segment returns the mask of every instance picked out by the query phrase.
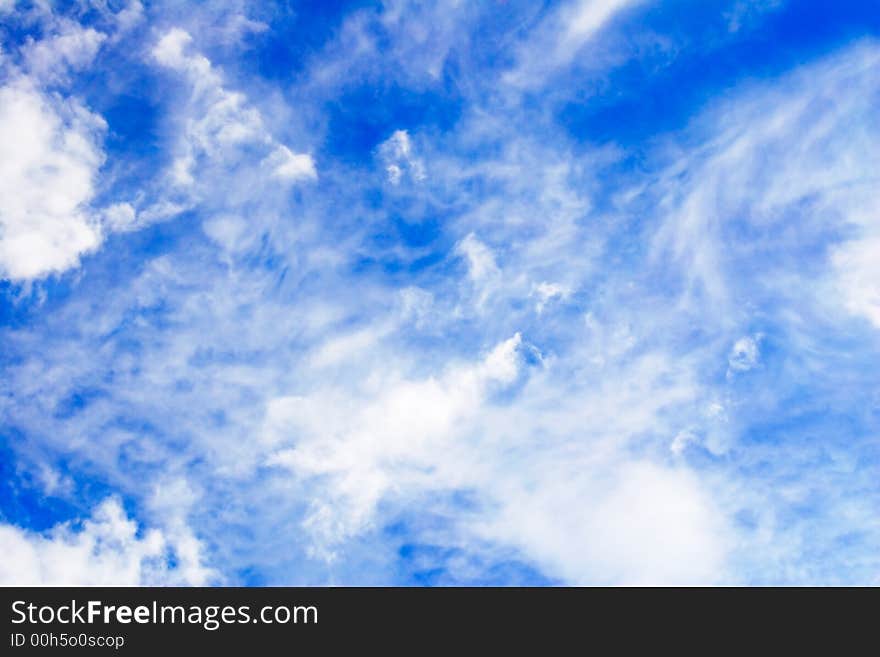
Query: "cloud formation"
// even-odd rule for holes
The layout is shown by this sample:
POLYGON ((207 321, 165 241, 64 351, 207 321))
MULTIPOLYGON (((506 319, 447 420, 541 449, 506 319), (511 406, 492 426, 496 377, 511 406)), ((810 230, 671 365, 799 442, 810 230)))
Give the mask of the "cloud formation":
POLYGON ((209 573, 197 565, 178 567, 171 566, 169 558, 175 551, 160 530, 152 529, 141 534, 136 523, 128 518, 117 500, 109 498, 97 507, 92 515, 77 528, 61 523, 44 535, 26 531, 12 525, 0 525, 0 541, 4 547, 5 557, 0 572, 0 583, 5 586, 102 586, 175 585, 202 585, 207 582, 209 573))
POLYGON ((120 11, 48 11, 15 17, 23 38, 4 33, 0 119, 0 262, 3 294, 0 423, 8 484, 0 492, 0 543, 16 552, 29 581, 60 582, 55 557, 77 582, 279 584, 822 584, 876 582, 880 528, 877 523, 878 337, 877 248, 878 44, 871 32, 774 49, 761 31, 789 40, 799 13, 784 3, 724 3, 721 12, 669 12, 659 2, 531 3, 402 3, 291 14, 280 5, 135 3, 120 11))
POLYGON ((95 178, 104 158, 101 143, 106 126, 104 121, 73 99, 65 100, 42 93, 25 77, 0 88, 0 229, 0 268, 4 277, 15 280, 25 280, 68 269, 78 263, 80 255, 96 248, 102 239, 100 226, 87 207, 95 194, 95 178))

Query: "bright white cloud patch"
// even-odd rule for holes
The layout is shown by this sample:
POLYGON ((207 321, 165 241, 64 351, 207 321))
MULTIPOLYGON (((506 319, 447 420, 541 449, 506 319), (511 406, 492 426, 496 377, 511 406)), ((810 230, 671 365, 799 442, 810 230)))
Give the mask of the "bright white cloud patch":
POLYGON ((101 243, 101 230, 89 207, 95 188, 97 172, 104 160, 101 142, 106 123, 76 101, 42 93, 24 78, 0 87, 0 275, 15 280, 26 280, 65 270, 77 265, 81 255, 96 248, 101 243))
POLYGON ((96 507, 94 514, 78 527, 68 524, 58 525, 44 535, 26 531, 10 525, 0 525, 0 544, 5 555, 0 564, 0 584, 7 586, 122 586, 183 584, 198 585, 205 582, 203 575, 194 579, 182 578, 168 560, 175 547, 161 531, 155 529, 139 532, 137 523, 128 518, 118 501, 111 498, 96 507))
POLYGON ((439 454, 454 447, 462 438, 461 425, 479 412, 492 385, 506 386, 513 382, 519 370, 518 350, 522 338, 518 334, 496 346, 480 363, 453 367, 441 377, 421 381, 393 380, 377 381, 360 395, 340 390, 319 391, 306 397, 288 397, 271 400, 267 409, 267 432, 271 443, 294 442, 293 448, 278 450, 269 457, 268 463, 289 468, 302 477, 320 477, 327 485, 314 501, 312 510, 305 520, 305 526, 312 532, 318 553, 331 555, 340 542, 365 529, 372 520, 378 503, 386 496, 395 492, 411 495, 415 489, 437 485, 430 472, 443 464, 435 460, 439 454), (342 415, 333 409, 345 409, 342 415))
MULTIPOLYGON (((476 528, 480 535, 519 545, 542 564, 545 571, 571 584, 599 583, 623 585, 708 584, 724 579, 724 563, 729 547, 729 538, 710 497, 693 476, 684 470, 669 469, 645 462, 615 463, 609 472, 603 473, 610 481, 563 477, 555 484, 549 482, 532 492, 524 487, 507 489, 513 497, 505 504, 503 513, 491 523, 476 528)), ((559 475, 567 474, 562 466, 559 475)))

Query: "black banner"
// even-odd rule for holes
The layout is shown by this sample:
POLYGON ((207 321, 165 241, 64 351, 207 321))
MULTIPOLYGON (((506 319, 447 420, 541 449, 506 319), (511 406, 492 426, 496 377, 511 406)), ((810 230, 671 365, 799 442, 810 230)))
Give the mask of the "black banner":
POLYGON ((857 592, 844 590, 770 589, 691 589, 463 588, 426 589, 341 588, 1 588, 5 634, 1 654, 79 652, 114 654, 155 654, 159 651, 227 651, 293 652, 306 648, 319 651, 406 649, 415 653, 438 648, 462 652, 475 645, 527 648, 543 653, 577 647, 587 652, 613 641, 614 651, 692 645, 712 636, 706 650, 735 646, 750 650, 773 639, 785 646, 805 638, 814 643, 824 638, 837 653, 843 643, 873 626, 875 590, 856 605, 857 592))

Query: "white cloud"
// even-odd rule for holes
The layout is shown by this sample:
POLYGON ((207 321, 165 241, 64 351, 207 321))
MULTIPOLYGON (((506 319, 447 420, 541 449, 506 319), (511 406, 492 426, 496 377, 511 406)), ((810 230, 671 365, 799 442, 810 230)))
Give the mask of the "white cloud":
POLYGON ((129 519, 117 500, 110 498, 95 508, 93 515, 79 527, 69 524, 60 524, 43 534, 26 531, 11 525, 0 525, 0 546, 5 557, 0 563, 0 586, 109 586, 201 584, 205 579, 188 577, 193 573, 178 571, 169 564, 169 555, 178 555, 180 546, 166 537, 161 530, 151 529, 140 532, 137 523, 129 519))
POLYGON ((728 30, 733 33, 737 32, 745 28, 751 27, 763 13, 771 12, 778 9, 784 5, 784 0, 737 0, 730 9, 723 14, 727 22, 728 30))
MULTIPOLYGON (((715 304, 733 304, 732 294, 753 266, 734 271, 734 255, 747 256, 749 246, 737 239, 737 225, 761 235, 760 244, 767 254, 827 238, 829 230, 845 230, 857 240, 864 237, 868 249, 877 233, 876 146, 880 138, 873 117, 880 88, 880 48, 868 41, 851 47, 831 57, 798 70, 769 85, 755 86, 705 112, 690 129, 691 139, 698 135, 703 144, 672 164, 657 186, 666 220, 654 238, 654 257, 659 263, 671 255, 686 273, 685 283, 691 295, 706 295, 715 304), (797 233, 781 229, 797 217, 797 233)), ((831 305, 842 303, 851 309, 870 307, 858 300, 870 299, 870 270, 863 270, 863 248, 852 242, 837 249, 831 264, 839 269, 840 277, 834 297, 821 301, 831 305)), ((827 291, 826 285, 787 285, 792 279, 781 273, 754 283, 758 286, 778 285, 777 295, 799 296, 801 307, 811 305, 805 296, 827 291)))
POLYGON ((124 232, 132 229, 136 227, 136 212, 133 206, 128 203, 116 203, 104 209, 103 215, 103 224, 110 230, 116 232, 124 232))
POLYGON ((504 82, 517 88, 528 88, 545 84, 548 77, 558 70, 569 66, 610 20, 617 14, 627 8, 640 4, 644 0, 576 0, 556 8, 530 34, 518 50, 516 65, 503 75, 504 82))
POLYGON ((570 583, 664 584, 707 583, 725 579, 724 561, 729 542, 727 530, 708 493, 692 473, 624 457, 626 438, 657 424, 658 411, 692 394, 687 385, 673 385, 667 366, 648 358, 588 392, 566 376, 549 378, 550 371, 538 375, 513 407, 496 407, 492 397, 524 377, 523 342, 519 334, 497 346, 480 361, 453 366, 439 376, 415 381, 393 377, 371 380, 360 393, 336 387, 307 395, 276 398, 266 408, 267 443, 279 446, 268 462, 286 468, 299 480, 308 481, 312 503, 303 525, 313 542, 312 554, 333 560, 347 540, 371 530, 381 507, 385 509, 451 490, 475 491, 480 512, 458 511, 453 537, 442 538, 474 545, 487 542, 497 550, 514 549, 549 576, 570 583), (547 397, 556 400, 554 411, 546 408, 547 397))
POLYGON ((264 165, 271 169, 273 177, 293 182, 301 180, 318 178, 313 159, 310 155, 293 153, 286 146, 280 145, 264 160, 264 165))
POLYGON ((128 4, 114 15, 115 21, 117 25, 117 30, 113 37, 115 39, 120 39, 124 34, 132 29, 143 20, 144 14, 143 4, 138 0, 129 0, 128 4))
MULTIPOLYGON (((463 126, 460 148, 469 155, 476 150, 472 138, 498 138, 497 156, 475 164, 465 156, 438 158, 423 145, 432 173, 418 189, 452 211, 443 228, 466 267, 454 267, 447 284, 402 293, 360 278, 355 286, 344 273, 355 258, 375 255, 360 237, 374 228, 363 206, 352 203, 353 224, 258 221, 250 208, 262 202, 263 188, 246 177, 255 170, 266 176, 276 143, 246 141, 259 154, 237 159, 232 138, 220 145, 217 128, 202 123, 226 90, 211 63, 189 54, 187 38, 171 35, 155 55, 186 77, 188 100, 182 109, 180 158, 199 199, 223 198, 222 206, 203 211, 203 230, 223 250, 218 263, 179 249, 157 259, 103 308, 90 310, 90 331, 101 336, 135 332, 144 352, 116 354, 109 348, 86 362, 62 345, 45 357, 59 368, 53 386, 27 385, 20 395, 40 402, 15 409, 15 421, 39 425, 48 437, 98 435, 104 449, 88 451, 131 494, 151 497, 153 482, 128 473, 123 465, 136 458, 170 472, 193 467, 192 480, 211 491, 191 506, 192 522, 215 550, 226 550, 230 572, 256 563, 288 582, 329 559, 333 569, 359 568, 351 552, 399 514, 444 515, 451 525, 436 535, 414 537, 473 550, 505 551, 564 582, 622 582, 707 581, 711 564, 721 570, 726 541, 723 520, 711 517, 704 481, 629 452, 649 440, 665 448, 671 436, 689 423, 687 407, 701 401, 694 360, 647 338, 670 319, 651 307, 635 318, 624 308, 601 307, 557 343, 549 304, 590 279, 606 224, 599 220, 586 227, 592 187, 589 168, 558 144, 524 138, 512 123, 497 117, 463 126), (49 411, 76 381, 94 381, 111 362, 116 376, 109 401, 91 404, 62 427, 49 411), (282 224, 291 232, 272 232, 270 246, 294 264, 282 276, 236 257, 245 249, 266 244, 260 231, 282 224), (145 435, 95 430, 110 423, 116 403, 157 428, 145 435), (160 305, 176 327, 158 340, 140 311, 160 305), (477 331, 460 323, 461 307, 485 302, 477 331), (447 508, 448 497, 460 491, 475 498, 474 511, 447 508), (665 504, 680 495, 676 505, 656 507, 631 491, 642 485, 665 504), (668 522, 677 536, 655 538, 654 516, 668 522), (675 564, 675 550, 704 557, 675 564), (315 559, 291 565, 305 547, 315 559), (257 534, 283 551, 252 543, 257 534), (544 301, 545 316, 536 319, 533 308, 544 301), (251 539, 231 529, 247 525, 251 539), (218 498, 230 503, 216 514, 218 498), (476 236, 492 236, 491 247, 476 236)), ((386 145, 405 182, 415 145, 405 132, 386 145)), ((16 381, 50 364, 33 362, 16 370, 16 381)), ((292 208, 268 202, 267 216, 291 215, 292 208)), ((296 208, 323 219, 327 206, 296 208)), ((234 123, 246 101, 221 115, 234 123)), ((325 569, 316 581, 333 581, 325 569)), ((614 297, 616 279, 604 293, 614 297)), ((602 152, 588 161, 608 161, 602 152)), ((166 497, 189 498, 185 490, 166 497)))
POLYGON ((533 295, 539 297, 535 306, 537 314, 541 314, 550 301, 555 300, 560 300, 564 299, 570 295, 570 290, 567 286, 557 283, 551 283, 544 281, 534 286, 533 291, 533 295))
POLYGON ((594 467, 589 475, 571 478, 568 466, 557 463, 555 477, 548 470, 537 487, 507 485, 508 498, 499 516, 490 523, 481 522, 475 529, 479 536, 518 546, 541 566, 543 572, 570 584, 659 585, 706 585, 726 579, 725 562, 730 536, 709 494, 691 473, 683 469, 666 468, 647 462, 635 461, 628 463, 605 463, 606 472, 594 467))
POLYGON ((758 364, 760 355, 759 350, 759 342, 761 335, 755 337, 749 336, 745 336, 737 340, 732 347, 728 358, 729 372, 744 372, 754 368, 758 364))
MULTIPOLYGON (((836 248, 832 255, 832 263, 836 271, 835 287, 847 311, 867 319, 880 330, 880 219, 875 229, 877 237, 869 233, 861 239, 850 241, 836 248)), ((880 211, 876 216, 880 218, 880 211)))
POLYGON ((482 308, 489 298, 498 288, 501 283, 502 274, 492 250, 471 232, 466 237, 456 244, 455 253, 462 257, 466 260, 468 268, 468 276, 476 294, 476 305, 478 309, 482 308))
POLYGON ((467 259, 468 265, 468 276, 476 282, 484 282, 499 275, 499 269, 492 251, 472 233, 456 244, 456 251, 467 259))
POLYGON ((277 142, 267 129, 260 111, 248 102, 245 94, 226 88, 222 75, 204 55, 190 51, 193 39, 190 34, 179 28, 172 28, 159 39, 152 50, 153 57, 161 65, 184 75, 191 86, 191 94, 184 112, 183 129, 170 173, 173 181, 181 187, 199 187, 196 183, 206 179, 206 172, 195 173, 198 167, 222 166, 228 169, 247 162, 247 157, 243 151, 243 146, 256 147, 260 152, 263 166, 269 169, 268 178, 290 182, 313 179, 318 175, 311 155, 294 153, 286 146, 277 142))
POLYGON ((175 559, 175 569, 168 575, 190 585, 203 586, 217 582, 220 578, 215 570, 206 565, 203 545, 190 526, 188 518, 197 504, 201 501, 200 496, 184 477, 173 477, 166 474, 155 486, 147 501, 148 507, 154 516, 160 519, 165 540, 173 551, 175 559))
POLYGON ((210 79, 205 81, 216 85, 219 81, 211 68, 209 60, 201 55, 187 55, 184 51, 192 41, 192 37, 184 30, 177 28, 173 28, 163 35, 155 45, 152 52, 157 61, 167 67, 191 74, 194 78, 203 77, 210 79))
POLYGON ((380 145, 378 150, 380 158, 384 165, 388 181, 393 185, 399 185, 405 176, 416 182, 424 180, 426 176, 422 161, 415 156, 409 135, 406 130, 396 130, 389 138, 380 145))
POLYGON ((698 442, 700 438, 690 431, 685 430, 676 434, 676 435, 670 445, 670 451, 674 454, 679 455, 683 453, 687 448, 691 444, 698 442))
POLYGON ((92 207, 105 157, 102 142, 108 126, 103 118, 91 111, 77 97, 67 95, 71 74, 91 68, 105 43, 112 43, 131 27, 142 9, 136 0, 116 14, 102 6, 96 8, 111 28, 110 35, 79 23, 54 12, 48 4, 35 7, 29 19, 40 23, 43 38, 26 40, 20 47, 19 65, 10 65, 7 70, 7 83, 0 90, 0 176, 0 276, 17 281, 28 281, 77 267, 81 256, 97 249, 108 232, 134 230, 148 223, 149 213, 138 214, 129 203, 113 203, 102 209, 92 207))
POLYGON ((251 243, 253 236, 249 235, 247 221, 236 215, 224 214, 205 220, 202 225, 204 232, 215 242, 229 252, 236 252, 245 248, 251 243))
POLYGON ((61 21, 59 33, 53 34, 26 47, 24 52, 25 66, 29 74, 44 81, 53 81, 64 78, 69 71, 83 70, 91 64, 107 35, 92 28, 85 28, 73 22, 61 21))
POLYGON ((311 367, 318 368, 324 368, 336 365, 342 365, 366 351, 376 346, 380 340, 392 330, 392 325, 366 327, 340 336, 332 336, 315 348, 310 354, 308 360, 311 367))
MULTIPOLYGON (((294 443, 293 447, 279 449, 269 457, 268 463, 288 468, 301 477, 319 477, 329 484, 312 502, 312 508, 304 523, 314 537, 316 553, 331 557, 339 543, 367 528, 381 499, 392 491, 408 486, 419 486, 420 473, 430 473, 433 458, 457 437, 455 427, 478 410, 492 385, 508 385, 516 379, 519 369, 518 349, 522 339, 518 334, 496 346, 481 362, 450 368, 442 377, 416 381, 393 379, 371 382, 366 398, 343 390, 323 390, 304 396, 291 396, 271 400, 267 407, 264 435, 269 444, 294 443)), ((421 481, 421 486, 432 483, 431 478, 421 481)))
POLYGON ((594 34, 615 14, 625 7, 635 4, 634 0, 581 0, 573 4, 569 9, 563 12, 561 36, 555 50, 556 57, 563 63, 571 59, 582 45, 594 34))
POLYGON ((76 101, 43 94, 26 79, 19 79, 0 88, 0 275, 15 280, 25 280, 64 270, 77 265, 81 255, 96 248, 102 239, 98 221, 90 214, 89 203, 94 195, 97 172, 104 160, 101 142, 106 123, 76 101))

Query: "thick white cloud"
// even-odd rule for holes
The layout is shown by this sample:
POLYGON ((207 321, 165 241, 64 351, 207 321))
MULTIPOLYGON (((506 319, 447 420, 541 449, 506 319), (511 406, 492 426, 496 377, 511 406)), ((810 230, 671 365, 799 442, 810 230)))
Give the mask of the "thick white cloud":
POLYGON ((134 1, 116 15, 99 6, 99 12, 107 16, 112 35, 55 14, 47 4, 35 7, 29 19, 41 24, 43 38, 26 40, 19 48, 17 64, 4 62, 6 83, 0 90, 0 242, 0 277, 25 282, 78 266, 81 256, 98 248, 108 232, 137 228, 133 208, 123 203, 116 203, 103 210, 92 207, 101 167, 106 159, 102 142, 108 126, 102 118, 69 93, 71 76, 92 66, 103 45, 131 27, 141 5, 134 1))
POLYGON ((76 101, 42 93, 27 79, 19 79, 0 88, 0 276, 17 280, 31 279, 76 266, 81 255, 97 247, 101 241, 101 228, 90 212, 89 203, 94 196, 97 172, 104 160, 101 142, 106 123, 76 101))
POLYGON ((458 426, 480 410, 483 400, 493 384, 508 385, 517 377, 521 337, 517 335, 497 345, 481 362, 452 368, 441 377, 421 381, 393 380, 375 381, 360 395, 352 396, 352 391, 338 390, 317 391, 307 396, 290 396, 271 400, 267 407, 265 439, 273 444, 293 442, 294 447, 276 450, 268 459, 268 463, 289 468, 302 478, 319 477, 330 484, 315 499, 305 523, 315 537, 316 550, 328 554, 342 541, 364 530, 373 518, 378 503, 391 491, 402 487, 436 485, 428 473, 441 465, 436 460, 450 444, 463 438, 457 431, 458 426))
POLYGON ((457 243, 455 250, 467 263, 468 277, 472 285, 477 308, 481 309, 489 298, 498 288, 501 283, 502 273, 497 264, 494 253, 488 246, 478 239, 474 233, 470 233, 463 239, 457 243))
POLYGON ((187 555, 160 530, 154 529, 139 532, 137 523, 128 518, 117 500, 110 498, 98 506, 91 517, 85 520, 80 527, 69 524, 60 524, 44 534, 27 531, 11 525, 0 525, 0 544, 4 557, 0 562, 0 586, 93 586, 104 585, 125 586, 143 585, 204 584, 207 571, 199 569, 179 570, 169 564, 170 555, 182 556, 185 563, 187 555))

